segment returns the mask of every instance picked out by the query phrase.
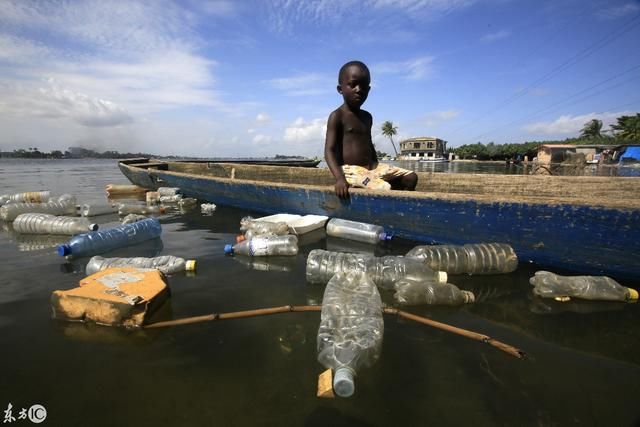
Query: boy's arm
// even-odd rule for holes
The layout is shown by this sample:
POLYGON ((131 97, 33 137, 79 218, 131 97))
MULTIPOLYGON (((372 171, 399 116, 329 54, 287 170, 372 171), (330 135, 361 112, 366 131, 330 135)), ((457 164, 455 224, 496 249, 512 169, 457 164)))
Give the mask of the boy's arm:
POLYGON ((371 170, 375 169, 378 165, 379 162, 378 159, 375 147, 373 144, 372 139, 371 133, 372 125, 372 119, 373 121, 371 114, 368 114, 368 118, 369 138, 369 146, 371 154, 370 159, 371 159, 370 164, 370 170, 371 170))
POLYGON ((335 187, 335 192, 338 197, 343 198, 349 197, 348 190, 349 185, 346 180, 341 166, 338 161, 338 150, 342 150, 341 141, 339 141, 340 129, 340 121, 337 113, 333 111, 328 118, 324 155, 325 153, 325 160, 329 168, 336 180, 335 187))

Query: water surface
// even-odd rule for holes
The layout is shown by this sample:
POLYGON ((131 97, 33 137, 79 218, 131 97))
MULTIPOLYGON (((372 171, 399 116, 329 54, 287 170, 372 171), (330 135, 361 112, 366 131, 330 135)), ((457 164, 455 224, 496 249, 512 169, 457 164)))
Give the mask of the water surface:
MULTIPOLYGON (((532 297, 527 279, 536 271, 536 265, 522 263, 515 273, 499 276, 451 276, 449 281, 476 294, 479 302, 462 307, 412 307, 410 312, 485 334, 527 351, 529 359, 520 361, 487 345, 408 321, 386 316, 382 357, 377 364, 358 375, 355 396, 350 399, 316 399, 316 378, 323 369, 317 362, 315 345, 319 313, 291 313, 251 319, 230 320, 156 330, 135 331, 51 320, 50 300, 52 290, 73 288, 82 277, 87 258, 67 262, 55 253, 56 238, 36 238, 17 235, 6 224, 0 234, 0 330, 2 378, 0 385, 0 406, 4 412, 10 402, 17 419, 19 410, 38 403, 46 407, 48 425, 81 426, 186 426, 235 425, 388 426, 405 425, 632 426, 640 422, 640 354, 640 305, 572 301, 564 304, 532 297)), ((321 232, 303 237, 298 257, 252 260, 223 256, 223 246, 235 238, 241 217, 256 213, 222 206, 211 216, 202 216, 198 211, 162 216, 163 239, 116 251, 107 256, 146 256, 170 254, 198 260, 197 275, 178 274, 169 278, 172 297, 152 320, 160 320, 265 307, 320 303, 324 289, 305 283, 305 259, 311 249, 358 250, 378 254, 403 254, 419 242, 399 241, 374 248, 326 238, 321 232)), ((82 202, 105 201, 104 185, 127 182, 112 160, 0 160, 0 193, 47 189, 57 194, 72 193, 82 202)), ((98 217, 101 226, 116 225, 117 216, 98 217)), ((392 294, 382 292, 383 301, 392 304, 392 294)), ((28 420, 16 420, 17 425, 31 424, 28 420)), ((638 288, 640 282, 624 284, 638 288)))

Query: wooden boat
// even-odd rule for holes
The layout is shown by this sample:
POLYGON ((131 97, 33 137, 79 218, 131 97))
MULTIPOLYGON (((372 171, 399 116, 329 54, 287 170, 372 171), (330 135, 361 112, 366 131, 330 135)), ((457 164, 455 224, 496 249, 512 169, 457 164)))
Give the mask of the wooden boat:
POLYGON ((334 180, 329 170, 324 168, 299 168, 199 162, 169 162, 138 159, 118 162, 120 169, 133 184, 152 189, 162 186, 180 187, 185 195, 223 205, 228 205, 268 214, 279 213, 324 215, 378 224, 401 237, 423 243, 453 243, 504 242, 512 245, 521 261, 587 274, 603 274, 623 280, 638 279, 640 275, 640 182, 636 177, 538 176, 524 175, 454 174, 419 172, 418 188, 416 192, 350 189, 351 197, 345 201, 336 197, 333 188, 334 180))
MULTIPOLYGON (((231 163, 238 164, 261 165, 277 166, 298 167, 317 167, 321 161, 320 159, 298 158, 286 158, 224 158, 206 159, 188 160, 188 162, 197 163, 231 163)), ((141 159, 129 159, 135 161, 141 159)))

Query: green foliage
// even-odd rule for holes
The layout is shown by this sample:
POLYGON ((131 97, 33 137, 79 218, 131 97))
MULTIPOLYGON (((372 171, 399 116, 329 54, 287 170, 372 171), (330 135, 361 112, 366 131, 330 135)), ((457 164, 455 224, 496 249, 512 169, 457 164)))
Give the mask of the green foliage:
POLYGON ((601 130, 603 125, 602 121, 597 119, 593 119, 586 123, 582 129, 580 134, 580 138, 589 139, 601 139, 602 137, 601 130))
POLYGON ((388 137, 390 140, 396 155, 396 157, 398 153, 394 143, 393 138, 397 133, 397 127, 392 124, 394 123, 390 121, 386 121, 381 125, 382 134, 388 137))
POLYGON ((638 113, 634 116, 622 116, 617 119, 617 124, 611 125, 611 127, 614 133, 615 137, 627 142, 630 141, 640 142, 640 113, 638 113))

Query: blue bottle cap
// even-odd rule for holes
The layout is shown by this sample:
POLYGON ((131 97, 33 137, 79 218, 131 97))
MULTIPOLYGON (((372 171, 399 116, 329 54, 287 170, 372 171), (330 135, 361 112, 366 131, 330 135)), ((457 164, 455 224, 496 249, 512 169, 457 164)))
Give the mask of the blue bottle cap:
POLYGON ((380 238, 381 241, 388 241, 392 240, 393 236, 393 233, 390 233, 385 232, 381 233, 379 238, 380 238))
POLYGON ((71 248, 68 244, 58 245, 57 251, 60 256, 66 256, 70 254, 71 252, 71 248))
POLYGON ((227 255, 232 255, 234 251, 233 250, 233 245, 229 244, 226 244, 224 248, 224 253, 227 255))

